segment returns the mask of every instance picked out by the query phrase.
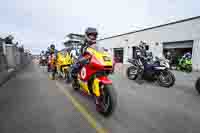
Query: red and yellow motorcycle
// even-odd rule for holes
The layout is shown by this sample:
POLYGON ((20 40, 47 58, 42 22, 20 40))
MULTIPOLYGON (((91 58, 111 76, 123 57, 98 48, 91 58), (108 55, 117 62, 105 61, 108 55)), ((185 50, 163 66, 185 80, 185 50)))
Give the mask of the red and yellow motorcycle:
POLYGON ((109 74, 112 74, 113 66, 112 60, 110 55, 102 49, 100 47, 94 46, 96 47, 91 47, 87 48, 87 51, 91 56, 90 60, 89 58, 89 63, 82 67, 77 77, 78 80, 73 80, 72 83, 72 87, 76 90, 80 90, 86 94, 93 97, 95 102, 97 111, 101 114, 106 117, 110 116, 112 114, 116 107, 117 101, 117 97, 116 92, 112 84, 112 82, 108 77, 109 74))

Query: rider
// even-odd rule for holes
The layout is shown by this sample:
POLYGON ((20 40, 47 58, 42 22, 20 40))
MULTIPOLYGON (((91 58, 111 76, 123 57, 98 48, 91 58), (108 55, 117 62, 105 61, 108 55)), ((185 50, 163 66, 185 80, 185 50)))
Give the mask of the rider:
POLYGON ((192 56, 190 52, 186 52, 188 53, 185 53, 183 57, 185 58, 189 58, 189 60, 192 56))
POLYGON ((97 40, 98 33, 96 28, 92 28, 90 27, 86 29, 85 34, 85 39, 83 45, 81 45, 80 56, 79 56, 77 61, 72 67, 72 78, 76 78, 75 79, 77 78, 77 74, 79 71, 81 67, 82 66, 88 63, 89 60, 91 56, 88 52, 87 54, 87 48, 96 43, 96 38, 97 40))
POLYGON ((45 50, 42 50, 40 55, 43 56, 45 54, 44 51, 45 50))
MULTIPOLYGON (((55 49, 55 45, 53 44, 51 44, 50 47, 50 55, 53 56, 53 54, 55 58, 54 61, 56 63, 57 61, 57 55, 58 51, 55 49)), ((55 65, 57 64, 55 64, 50 64, 55 66, 52 68, 54 68, 52 71, 53 78, 55 78, 56 69, 55 65)))
POLYGON ((147 58, 146 43, 142 41, 140 41, 140 43, 136 50, 136 53, 139 52, 141 53, 140 57, 139 57, 141 61, 139 68, 139 72, 138 70, 139 73, 137 79, 140 81, 144 80, 143 79, 144 65, 145 62, 147 58))
POLYGON ((45 57, 45 53, 43 49, 40 54, 40 63, 42 63, 42 59, 44 55, 45 57))

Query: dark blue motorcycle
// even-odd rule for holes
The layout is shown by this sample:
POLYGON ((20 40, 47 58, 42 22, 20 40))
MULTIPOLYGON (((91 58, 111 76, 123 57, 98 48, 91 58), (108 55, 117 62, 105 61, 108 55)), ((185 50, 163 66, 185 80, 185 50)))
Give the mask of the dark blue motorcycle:
POLYGON ((128 59, 128 62, 132 64, 127 70, 127 77, 131 80, 137 80, 138 75, 139 76, 142 76, 142 79, 149 81, 157 81, 160 86, 165 87, 170 87, 174 85, 175 81, 175 77, 173 73, 169 71, 170 65, 169 67, 169 62, 166 60, 161 59, 157 58, 155 59, 157 60, 153 61, 152 57, 141 57, 141 53, 139 52, 137 53, 136 54, 136 58, 134 59, 128 59), (142 74, 141 72, 142 70, 142 74), (140 74, 142 75, 139 75, 140 74))

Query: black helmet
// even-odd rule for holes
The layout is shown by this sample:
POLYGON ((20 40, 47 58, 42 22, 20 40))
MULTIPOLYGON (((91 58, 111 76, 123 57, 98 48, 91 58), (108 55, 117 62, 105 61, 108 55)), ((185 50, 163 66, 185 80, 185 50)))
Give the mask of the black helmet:
POLYGON ((50 49, 55 49, 55 45, 53 44, 51 44, 50 47, 50 49))
POLYGON ((95 44, 96 42, 96 38, 97 40, 98 33, 96 28, 92 28, 91 27, 87 28, 85 32, 85 37, 88 44, 89 42, 89 45, 95 44))
POLYGON ((44 50, 42 50, 41 53, 44 53, 44 50))

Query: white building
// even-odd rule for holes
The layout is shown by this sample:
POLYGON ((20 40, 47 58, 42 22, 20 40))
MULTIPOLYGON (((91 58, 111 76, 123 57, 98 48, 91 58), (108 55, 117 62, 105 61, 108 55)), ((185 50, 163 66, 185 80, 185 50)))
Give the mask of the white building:
POLYGON ((110 49, 112 52, 113 56, 120 55, 122 58, 122 63, 127 64, 127 59, 132 57, 134 49, 134 46, 138 45, 140 41, 143 41, 149 44, 149 50, 152 51, 155 56, 162 56, 164 51, 168 50, 173 49, 178 53, 184 54, 183 53, 191 50, 192 54, 192 58, 193 68, 195 70, 200 70, 200 16, 196 16, 198 17, 195 17, 170 23, 153 27, 127 33, 101 39, 98 42, 100 46, 110 49))

